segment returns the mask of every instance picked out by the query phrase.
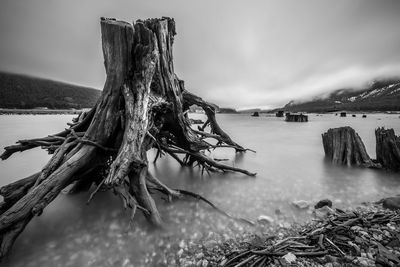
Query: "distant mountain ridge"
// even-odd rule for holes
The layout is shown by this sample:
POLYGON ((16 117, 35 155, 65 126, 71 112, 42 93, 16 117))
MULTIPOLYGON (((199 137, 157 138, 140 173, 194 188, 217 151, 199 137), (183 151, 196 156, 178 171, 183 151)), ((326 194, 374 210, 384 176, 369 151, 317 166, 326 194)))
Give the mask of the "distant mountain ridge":
POLYGON ((400 111, 400 78, 392 78, 394 79, 378 80, 374 81, 364 89, 359 90, 351 89, 352 88, 335 90, 326 97, 315 97, 313 100, 302 102, 291 101, 282 108, 281 109, 288 111, 297 112, 301 111, 306 112, 325 112, 342 110, 355 111, 400 111))
POLYGON ((94 106, 102 91, 95 89, 46 79, 19 74, 0 72, 0 108, 9 108, 30 109, 39 107, 43 107, 51 109, 88 108, 94 106))

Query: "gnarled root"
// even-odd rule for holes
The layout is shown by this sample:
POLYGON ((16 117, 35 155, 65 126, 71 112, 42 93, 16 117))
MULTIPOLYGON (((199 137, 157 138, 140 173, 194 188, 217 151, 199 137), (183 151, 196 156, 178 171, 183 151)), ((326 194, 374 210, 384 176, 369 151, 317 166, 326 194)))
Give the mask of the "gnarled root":
MULTIPOLYGON (((216 110, 216 106, 203 100, 203 99, 189 92, 182 88, 183 90, 182 94, 185 106, 189 107, 192 105, 197 105, 201 107, 205 112, 207 116, 207 120, 202 127, 199 127, 199 132, 196 132, 203 136, 216 139, 218 142, 217 146, 223 143, 230 147, 234 148, 236 151, 241 152, 249 151, 256 152, 253 150, 244 148, 240 145, 233 141, 227 133, 222 130, 217 121, 215 116, 216 110), (207 125, 210 125, 211 129, 211 133, 205 133, 204 130, 207 125)), ((183 87, 183 82, 181 82, 181 86, 183 87)))

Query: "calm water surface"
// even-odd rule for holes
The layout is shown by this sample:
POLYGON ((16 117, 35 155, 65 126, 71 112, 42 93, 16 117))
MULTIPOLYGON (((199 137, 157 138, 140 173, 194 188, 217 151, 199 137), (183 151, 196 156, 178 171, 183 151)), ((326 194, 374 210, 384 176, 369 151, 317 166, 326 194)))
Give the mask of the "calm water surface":
MULTIPOLYGON (((323 198, 332 199, 335 205, 344 208, 366 201, 373 201, 400 192, 400 175, 383 171, 333 166, 325 161, 320 134, 333 127, 351 126, 360 134, 371 157, 375 157, 375 142, 374 129, 383 126, 395 129, 396 134, 400 134, 400 119, 398 115, 372 114, 363 120, 361 116, 342 118, 329 114, 319 116, 311 114, 309 123, 286 123, 280 118, 262 116, 258 118, 242 115, 219 114, 218 118, 222 126, 239 143, 258 152, 256 153, 235 154, 230 148, 215 152, 212 156, 230 159, 226 163, 257 172, 257 178, 247 177, 241 174, 214 174, 201 176, 198 169, 181 168, 171 157, 163 158, 150 168, 153 174, 172 187, 192 190, 205 196, 230 213, 253 220, 262 214, 270 216, 278 222, 304 221, 311 216, 309 212, 297 210, 290 203, 295 200, 316 201, 323 198), (284 215, 276 215, 276 208, 284 215)), ((129 214, 122 209, 118 199, 109 193, 99 193, 90 205, 85 205, 88 195, 84 193, 73 196, 62 194, 46 208, 42 216, 33 219, 15 244, 12 255, 4 264, 8 266, 123 266, 164 265, 172 262, 163 251, 180 246, 184 242, 197 242, 212 235, 227 239, 243 231, 253 231, 217 214, 203 204, 190 201, 181 201, 169 203, 157 198, 158 206, 166 225, 165 230, 155 230, 148 228, 141 214, 136 215, 135 223, 129 224, 129 214)), ((0 147, 10 145, 18 139, 39 137, 62 130, 73 116, 69 115, 21 115, 17 116, 0 116, 0 147)), ((50 157, 45 151, 36 149, 16 154, 7 160, 0 162, 0 186, 27 176, 40 170, 50 157)), ((155 155, 149 152, 150 159, 155 155)), ((194 114, 198 118, 204 115, 194 114)))

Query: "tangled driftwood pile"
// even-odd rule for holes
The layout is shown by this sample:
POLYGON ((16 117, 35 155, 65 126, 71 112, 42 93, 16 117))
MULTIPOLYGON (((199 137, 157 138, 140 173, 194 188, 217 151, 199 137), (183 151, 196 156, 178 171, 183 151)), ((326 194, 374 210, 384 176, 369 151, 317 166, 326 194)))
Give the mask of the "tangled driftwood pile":
POLYGON ((332 210, 331 215, 305 226, 294 234, 285 237, 279 240, 274 236, 265 237, 262 241, 244 243, 236 250, 230 252, 221 259, 219 265, 225 266, 307 266, 400 266, 400 212, 371 208, 373 209, 360 209, 353 211, 332 210))

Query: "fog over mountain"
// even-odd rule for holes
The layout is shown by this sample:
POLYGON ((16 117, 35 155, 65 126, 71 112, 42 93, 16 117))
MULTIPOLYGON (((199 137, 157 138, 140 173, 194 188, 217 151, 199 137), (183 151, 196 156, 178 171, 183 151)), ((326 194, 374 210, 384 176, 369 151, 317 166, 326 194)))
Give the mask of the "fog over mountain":
POLYGON ((392 0, 372 1, 354 0, 322 1, 318 0, 308 1, 284 0, 267 1, 263 0, 255 1, 186 1, 182 0, 162 1, 122 1, 90 0, 86 1, 22 0, 3 0, 0 4, 0 70, 33 75, 102 89, 105 78, 101 48, 99 17, 104 16, 127 20, 166 16, 174 17, 177 23, 177 33, 174 50, 176 71, 190 90, 223 107, 247 108, 252 107, 279 107, 294 99, 305 99, 339 88, 361 87, 373 79, 400 75, 400 1, 392 0))
POLYGON ((357 89, 347 88, 339 89, 332 92, 326 93, 315 97, 310 100, 293 100, 281 108, 286 111, 305 112, 332 112, 341 110, 356 111, 400 111, 400 79, 388 79, 386 80, 375 80, 362 89, 356 88, 357 89))

